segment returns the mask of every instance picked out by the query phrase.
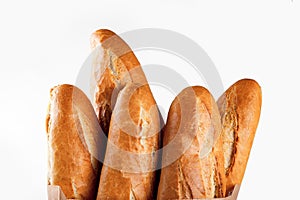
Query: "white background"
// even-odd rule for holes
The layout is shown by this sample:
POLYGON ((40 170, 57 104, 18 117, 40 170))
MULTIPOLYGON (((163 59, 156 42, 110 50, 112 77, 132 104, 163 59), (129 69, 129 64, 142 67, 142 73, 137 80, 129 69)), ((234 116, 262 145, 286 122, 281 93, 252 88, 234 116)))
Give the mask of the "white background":
MULTIPOLYGON (((89 37, 92 32, 100 28, 109 28, 118 33, 140 28, 151 27, 169 29, 184 34, 198 43, 208 54, 214 62, 226 88, 239 79, 247 77, 256 79, 261 85, 263 92, 263 102, 261 118, 241 190, 239 196, 240 200, 267 199, 293 199, 297 198, 300 177, 299 172, 300 167, 299 160, 300 145, 299 122, 299 88, 300 82, 297 68, 300 68, 300 8, 299 1, 275 0, 230 1, 226 0, 203 3, 195 0, 185 1, 166 0, 158 1, 111 1, 62 1, 15 1, 0 2, 0 135, 0 187, 1 199, 46 199, 47 147, 45 131, 45 117, 50 87, 62 83, 74 83, 81 65, 89 54, 89 37)), ((137 54, 142 62, 149 59, 145 53, 137 54)), ((159 64, 162 60, 157 59, 152 62, 159 64)), ((169 94, 169 102, 174 97, 169 94)), ((162 98, 157 98, 159 104, 162 98)))

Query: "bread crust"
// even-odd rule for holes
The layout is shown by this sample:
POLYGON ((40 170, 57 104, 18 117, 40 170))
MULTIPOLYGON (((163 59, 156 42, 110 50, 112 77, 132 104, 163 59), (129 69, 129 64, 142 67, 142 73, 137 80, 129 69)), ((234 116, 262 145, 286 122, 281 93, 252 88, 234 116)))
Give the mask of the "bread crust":
POLYGON ((109 138, 100 182, 99 186, 97 199, 153 199, 156 192, 155 183, 155 172, 153 172, 157 167, 158 156, 154 152, 159 149, 159 129, 162 125, 161 118, 155 102, 143 71, 138 60, 128 45, 117 35, 110 30, 102 29, 93 33, 91 39, 91 46, 95 53, 94 66, 94 75, 96 82, 94 97, 94 108, 97 114, 102 128, 109 138), (147 116, 153 112, 159 115, 149 116, 152 120, 151 125, 143 118, 145 114, 147 116), (140 136, 135 135, 137 130, 143 130, 143 134, 146 139, 141 140, 140 136), (127 152, 139 156, 132 158, 127 152), (126 108, 130 116, 123 114, 126 108), (150 131, 142 126, 147 126, 152 127, 150 131), (143 156, 143 154, 154 154, 154 156, 143 156), (128 94, 132 94, 130 101, 128 94), (154 134, 151 136, 147 135, 150 133, 154 134), (130 105, 125 105, 128 101, 130 105))
POLYGON ((219 98, 217 102, 219 110, 221 116, 223 144, 226 176, 227 193, 231 192, 236 184, 241 184, 245 171, 250 152, 254 138, 260 115, 262 98, 261 89, 258 83, 251 79, 243 79, 238 81, 228 88, 223 95, 219 98))
POLYGON ((132 84, 124 87, 120 92, 114 109, 112 115, 109 132, 108 141, 104 164, 102 169, 97 199, 134 199, 138 200, 147 199, 153 199, 157 189, 155 186, 155 171, 157 168, 157 156, 156 152, 159 148, 159 132, 160 122, 159 113, 154 99, 148 85, 141 86, 132 84))
POLYGON ((90 40, 91 46, 94 53, 93 62, 93 74, 96 84, 94 91, 93 101, 92 102, 102 128, 105 133, 108 134, 111 116, 119 91, 127 84, 134 83, 143 84, 147 84, 146 78, 138 60, 130 48, 118 35, 111 31, 106 29, 100 29, 93 33, 90 40))
POLYGON ((102 144, 98 137, 101 130, 92 106, 88 99, 81 90, 74 86, 63 84, 55 87, 51 89, 49 107, 46 120, 46 127, 48 146, 48 185, 59 185, 68 199, 86 199, 91 200, 96 198, 97 190, 99 179, 100 164, 97 159, 103 150, 102 144))
POLYGON ((220 134, 221 129, 220 118, 217 106, 213 98, 207 89, 199 86, 185 88, 175 99, 172 103, 169 112, 164 134, 163 143, 164 147, 163 152, 163 167, 161 173, 157 199, 189 199, 223 197, 225 194, 225 180, 224 161, 222 151, 222 144, 220 134), (168 147, 171 143, 172 147, 168 147))

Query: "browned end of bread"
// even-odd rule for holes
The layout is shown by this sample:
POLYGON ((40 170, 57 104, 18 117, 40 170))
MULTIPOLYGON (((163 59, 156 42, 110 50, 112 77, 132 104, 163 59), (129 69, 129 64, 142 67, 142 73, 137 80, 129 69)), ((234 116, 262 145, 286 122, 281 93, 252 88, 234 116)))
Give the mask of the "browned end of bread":
POLYGON ((221 117, 224 155, 224 165, 226 173, 227 185, 227 193, 232 191, 235 184, 241 184, 245 171, 250 152, 257 127, 260 115, 262 97, 260 85, 256 81, 249 79, 242 79, 237 82, 227 89, 223 95, 217 101, 221 117))
POLYGON ((222 152, 222 146, 220 134, 221 128, 219 112, 216 104, 212 96, 207 89, 199 86, 195 86, 184 89, 175 99, 172 103, 169 112, 167 122, 165 128, 163 142, 164 147, 163 152, 163 166, 160 179, 158 194, 158 199, 179 199, 206 198, 223 197, 225 193, 225 183, 224 160, 222 152))
POLYGON ((94 52, 93 63, 93 77, 96 83, 94 94, 93 104, 101 126, 104 132, 108 134, 112 111, 119 91, 127 84, 134 83, 142 84, 147 84, 147 81, 142 69, 138 60, 130 48, 118 35, 111 31, 106 29, 100 29, 93 33, 90 40, 92 48, 94 52))
POLYGON ((49 108, 46 121, 46 125, 48 145, 48 185, 59 185, 68 199, 74 198, 79 199, 96 199, 97 189, 99 179, 100 164, 97 158, 101 150, 101 141, 99 141, 98 135, 100 132, 100 127, 92 106, 88 99, 82 91, 74 86, 70 85, 60 85, 52 89, 50 99, 49 108))

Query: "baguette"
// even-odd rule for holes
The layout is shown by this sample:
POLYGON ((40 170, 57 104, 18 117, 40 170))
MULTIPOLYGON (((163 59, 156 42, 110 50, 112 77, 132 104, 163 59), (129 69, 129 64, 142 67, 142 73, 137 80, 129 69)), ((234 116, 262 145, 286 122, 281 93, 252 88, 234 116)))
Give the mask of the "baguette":
POLYGON ((241 184, 245 171, 250 152, 258 123, 260 115, 262 96, 260 87, 256 81, 249 79, 242 79, 234 84, 228 89, 225 92, 217 101, 218 106, 221 117, 224 155, 224 164, 226 175, 226 179, 227 195, 231 192, 236 184, 241 184))
POLYGON ((160 119, 157 107, 148 85, 138 86, 140 85, 131 84, 124 87, 120 92, 114 109, 112 115, 109 132, 104 164, 102 169, 97 199, 134 199, 139 200, 154 199, 157 188, 155 186, 156 176, 155 171, 157 168, 158 156, 156 152, 159 148, 159 128, 160 119))
POLYGON ((97 189, 99 181, 100 164, 97 158, 100 157, 104 147, 99 137, 98 137, 101 130, 92 106, 88 99, 82 91, 76 87, 71 85, 61 85, 51 89, 49 106, 46 121, 46 127, 48 146, 48 185, 55 185, 60 186, 63 192, 68 199, 80 199, 95 200, 97 193, 97 189))
POLYGON ((142 84, 147 84, 146 78, 138 60, 130 48, 120 37, 110 30, 104 29, 100 29, 93 33, 90 40, 92 50, 94 51, 93 64, 93 76, 97 85, 91 87, 94 88, 94 93, 92 102, 101 126, 106 135, 108 134, 111 116, 116 99, 120 90, 127 84, 133 83, 142 84))
POLYGON ((202 87, 198 86, 185 88, 175 99, 172 103, 169 112, 163 139, 163 158, 162 162, 163 166, 161 173, 157 199, 190 199, 222 197, 225 195, 225 182, 224 159, 222 152, 222 143, 220 135, 221 127, 220 118, 217 106, 209 91, 202 87))

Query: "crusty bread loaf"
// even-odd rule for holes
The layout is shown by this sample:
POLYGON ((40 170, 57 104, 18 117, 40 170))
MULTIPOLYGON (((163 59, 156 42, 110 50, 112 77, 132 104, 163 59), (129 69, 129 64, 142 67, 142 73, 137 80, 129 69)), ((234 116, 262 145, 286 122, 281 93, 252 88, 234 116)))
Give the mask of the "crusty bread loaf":
POLYGON ((220 117, 216 103, 208 90, 199 86, 185 88, 175 99, 172 103, 169 112, 167 122, 165 128, 163 140, 163 158, 162 162, 163 166, 161 173, 157 199, 179 199, 206 198, 223 197, 225 194, 225 182, 224 159, 222 152, 222 143, 220 135, 221 128, 220 117))
POLYGON ((159 147, 159 130, 160 124, 159 113, 154 99, 148 85, 144 85, 128 84, 120 92, 114 109, 112 115, 108 138, 107 148, 105 156, 105 161, 102 170, 97 199, 133 199, 140 200, 153 199, 157 189, 155 186, 155 171, 157 168, 157 151, 159 147))
POLYGON ((218 103, 219 110, 221 117, 223 142, 226 177, 227 181, 227 194, 232 191, 235 184, 241 184, 254 138, 260 115, 262 96, 260 87, 256 81, 249 79, 243 79, 234 84, 219 98, 218 103))
POLYGON ((100 29, 93 33, 91 37, 91 47, 94 51, 93 62, 93 77, 96 85, 91 87, 94 88, 94 94, 92 102, 102 128, 105 133, 108 134, 110 121, 113 108, 119 91, 127 84, 132 82, 140 84, 147 84, 146 78, 138 60, 128 45, 117 35, 111 31, 106 29, 100 29))
POLYGON ((70 85, 60 85, 52 89, 51 92, 49 107, 46 122, 46 126, 48 145, 48 162, 49 166, 48 171, 48 185, 59 185, 68 199, 81 199, 94 200, 96 197, 99 180, 100 164, 97 159, 103 150, 103 146, 98 136, 101 130, 92 106, 88 99, 82 91, 74 86, 70 85))

